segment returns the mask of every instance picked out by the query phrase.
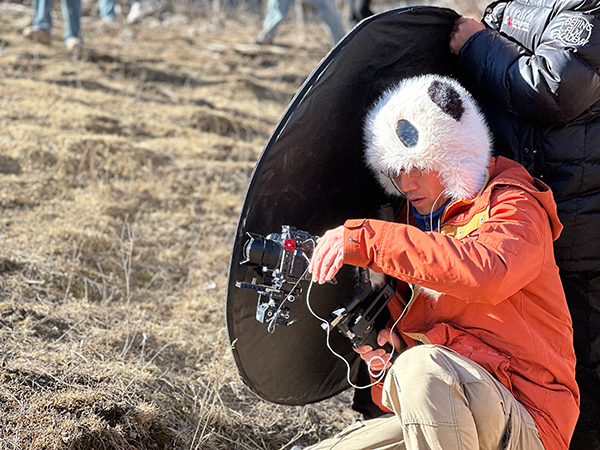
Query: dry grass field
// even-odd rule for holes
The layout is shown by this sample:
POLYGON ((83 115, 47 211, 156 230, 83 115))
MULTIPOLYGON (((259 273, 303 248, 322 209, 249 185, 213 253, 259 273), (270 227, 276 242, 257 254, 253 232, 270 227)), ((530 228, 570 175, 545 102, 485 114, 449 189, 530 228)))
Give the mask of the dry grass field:
POLYGON ((127 25, 122 14, 115 24, 102 24, 93 3, 85 6, 82 21, 86 44, 79 55, 68 54, 62 42, 62 18, 55 0, 53 40, 50 48, 24 40, 20 31, 32 21, 29 4, 0 2, 0 450, 35 449, 284 449, 325 438, 353 420, 349 392, 316 405, 285 407, 264 402, 246 388, 240 380, 229 349, 224 310, 227 275, 231 245, 248 180, 258 156, 292 96, 329 49, 329 41, 318 20, 306 20, 302 27, 289 20, 282 27, 278 46, 262 47, 250 44, 260 27, 260 15, 170 9, 157 12, 138 25, 127 25))

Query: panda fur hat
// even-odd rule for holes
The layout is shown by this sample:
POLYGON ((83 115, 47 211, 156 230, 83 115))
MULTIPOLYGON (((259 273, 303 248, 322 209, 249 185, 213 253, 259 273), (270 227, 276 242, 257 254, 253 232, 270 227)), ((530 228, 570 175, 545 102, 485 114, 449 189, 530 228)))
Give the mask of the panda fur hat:
POLYGON ((365 124, 365 156, 367 163, 377 176, 380 183, 389 194, 398 195, 398 191, 390 178, 383 173, 400 174, 401 168, 408 172, 414 168, 439 173, 446 197, 453 199, 475 197, 486 181, 486 169, 491 156, 491 137, 487 124, 474 99, 457 81, 441 75, 425 75, 406 79, 384 93, 368 113, 365 124))

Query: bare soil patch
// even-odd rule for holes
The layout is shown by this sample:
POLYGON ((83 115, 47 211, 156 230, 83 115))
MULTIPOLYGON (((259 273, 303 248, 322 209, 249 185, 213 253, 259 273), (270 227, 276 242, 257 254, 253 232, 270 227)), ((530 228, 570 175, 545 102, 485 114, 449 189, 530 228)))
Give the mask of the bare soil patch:
POLYGON ((284 449, 330 436, 357 417, 350 409, 350 393, 306 407, 284 407, 265 402, 250 392, 240 380, 231 355, 225 325, 225 289, 231 245, 249 177, 264 145, 292 97, 331 47, 319 20, 309 14, 301 27, 290 19, 281 28, 277 46, 262 47, 251 43, 261 27, 261 16, 242 11, 216 14, 208 9, 164 8, 137 25, 126 25, 123 13, 112 25, 100 22, 94 4, 87 4, 82 22, 86 42, 79 55, 68 54, 62 42, 62 18, 55 0, 53 42, 49 48, 27 41, 20 32, 31 20, 30 5, 0 1, 0 449, 211 449, 284 449))

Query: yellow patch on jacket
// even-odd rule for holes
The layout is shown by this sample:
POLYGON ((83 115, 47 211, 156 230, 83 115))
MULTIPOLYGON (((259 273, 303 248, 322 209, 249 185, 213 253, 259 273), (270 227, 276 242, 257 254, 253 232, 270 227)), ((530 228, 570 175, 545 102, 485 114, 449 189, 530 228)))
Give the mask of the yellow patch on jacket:
POLYGON ((444 225, 440 231, 441 234, 451 236, 456 238, 461 239, 470 234, 470 233, 478 228, 487 220, 489 219, 489 208, 474 215, 469 222, 463 225, 444 225))

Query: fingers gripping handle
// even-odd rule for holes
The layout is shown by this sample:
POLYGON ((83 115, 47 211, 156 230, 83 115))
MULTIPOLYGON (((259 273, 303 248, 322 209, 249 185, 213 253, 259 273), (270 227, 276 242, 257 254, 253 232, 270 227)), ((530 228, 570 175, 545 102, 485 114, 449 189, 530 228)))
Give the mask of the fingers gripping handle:
POLYGON ((394 352, 397 353, 389 342, 387 342, 383 345, 379 345, 377 341, 378 334, 378 330, 374 330, 366 337, 361 345, 368 345, 374 350, 381 348, 383 348, 387 354, 394 352))

